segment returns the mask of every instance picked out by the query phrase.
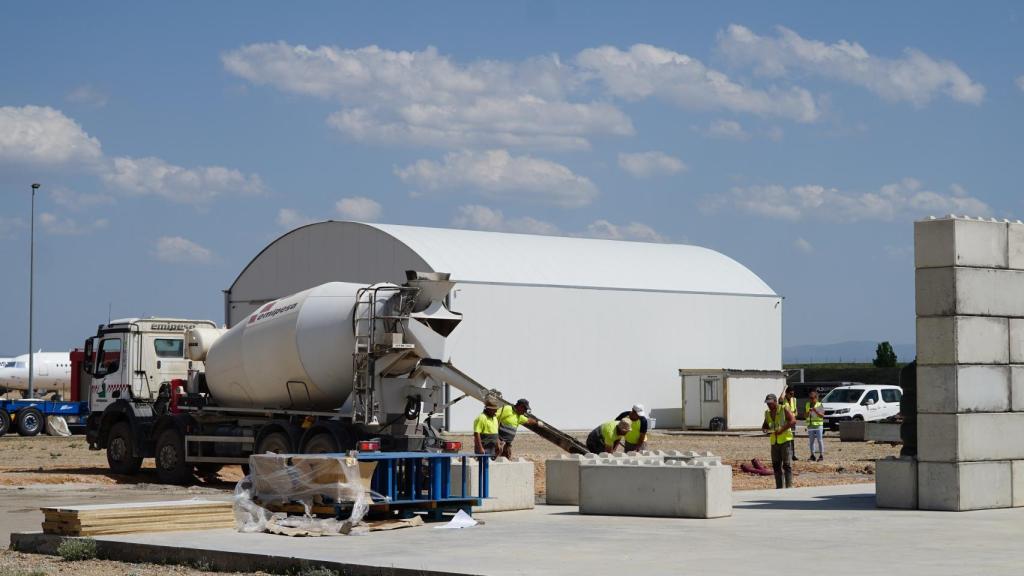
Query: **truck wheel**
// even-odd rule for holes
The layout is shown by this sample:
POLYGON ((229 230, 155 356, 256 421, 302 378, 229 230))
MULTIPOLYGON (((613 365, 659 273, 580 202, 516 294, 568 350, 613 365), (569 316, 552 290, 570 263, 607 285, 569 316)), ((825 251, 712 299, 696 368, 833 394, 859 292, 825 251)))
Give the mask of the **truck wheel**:
POLYGON ((138 472, 141 467, 143 458, 131 455, 133 443, 131 427, 128 422, 122 422, 115 423, 111 429, 108 436, 106 453, 108 466, 113 473, 123 475, 133 475, 138 472))
POLYGON ((185 461, 184 437, 176 428, 169 428, 160 433, 156 443, 155 452, 155 458, 158 477, 161 483, 182 485, 189 483, 193 480, 193 466, 185 461))
POLYGON ((220 472, 224 465, 222 464, 211 462, 201 462, 196 465, 196 472, 202 476, 216 476, 216 474, 220 472))
POLYGON ((30 437, 38 435, 44 426, 44 422, 42 414, 35 408, 27 408, 20 411, 16 414, 17 429, 20 436, 30 437))
POLYGON ((338 453, 340 449, 336 440, 331 434, 325 432, 317 434, 310 439, 302 452, 308 454, 315 454, 338 453))
POLYGON ((293 452, 290 439, 284 432, 271 432, 263 437, 258 444, 256 454, 264 454, 268 453, 281 454, 289 454, 293 452))
POLYGON ((0 410, 0 436, 4 435, 10 430, 11 420, 10 416, 8 412, 4 410, 0 410))

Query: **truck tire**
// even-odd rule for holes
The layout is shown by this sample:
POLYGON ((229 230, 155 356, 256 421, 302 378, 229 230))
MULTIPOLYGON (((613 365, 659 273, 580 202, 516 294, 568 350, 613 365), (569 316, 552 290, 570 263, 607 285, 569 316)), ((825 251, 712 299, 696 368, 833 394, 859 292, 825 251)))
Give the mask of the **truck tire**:
POLYGON ((106 454, 108 465, 112 473, 123 475, 135 475, 141 467, 144 458, 132 455, 133 438, 130 423, 122 421, 114 424, 108 435, 106 454))
POLYGON ((193 466, 187 462, 185 458, 184 437, 177 429, 172 427, 161 432, 157 439, 155 447, 155 457, 157 473, 160 483, 183 485, 193 482, 193 466))
POLYGON ((336 453, 340 452, 340 448, 336 439, 330 433, 324 432, 316 435, 310 438, 302 452, 306 454, 319 454, 336 453))
POLYGON ((272 453, 277 454, 289 454, 294 452, 292 447, 291 440, 284 432, 271 432, 260 439, 257 449, 255 453, 260 454, 272 453))
POLYGON ((201 476, 216 476, 225 465, 213 462, 201 462, 196 465, 196 472, 201 476))
POLYGON ((10 416, 8 412, 4 410, 0 410, 0 436, 4 435, 10 430, 11 420, 10 416))
POLYGON ((20 411, 16 415, 17 429, 20 436, 30 437, 38 435, 45 425, 43 417, 41 413, 38 409, 30 407, 20 411))

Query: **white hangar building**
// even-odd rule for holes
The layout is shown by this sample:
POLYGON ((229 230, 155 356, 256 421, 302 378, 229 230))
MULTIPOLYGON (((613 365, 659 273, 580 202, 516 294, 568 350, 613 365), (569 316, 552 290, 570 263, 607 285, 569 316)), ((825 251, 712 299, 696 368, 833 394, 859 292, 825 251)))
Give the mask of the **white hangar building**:
MULTIPOLYGON (((458 283, 450 297, 452 310, 463 314, 463 321, 450 340, 453 364, 484 385, 502 391, 506 399, 529 398, 533 411, 559 428, 588 430, 640 401, 661 428, 684 426, 684 375, 708 373, 700 399, 690 387, 686 425, 707 427, 709 422, 692 422, 691 413, 724 415, 731 428, 760 427, 765 391, 780 392, 778 381, 752 380, 751 387, 737 385, 714 391, 711 378, 730 370, 777 374, 781 367, 782 298, 748 268, 714 250, 688 245, 660 244, 361 223, 326 221, 294 229, 271 243, 249 263, 225 293, 225 320, 229 327, 266 302, 330 281, 404 283, 406 270, 449 272, 458 283), (698 399, 707 410, 694 409, 698 399)), ((481 405, 468 399, 451 407, 450 430, 468 430, 481 405)))

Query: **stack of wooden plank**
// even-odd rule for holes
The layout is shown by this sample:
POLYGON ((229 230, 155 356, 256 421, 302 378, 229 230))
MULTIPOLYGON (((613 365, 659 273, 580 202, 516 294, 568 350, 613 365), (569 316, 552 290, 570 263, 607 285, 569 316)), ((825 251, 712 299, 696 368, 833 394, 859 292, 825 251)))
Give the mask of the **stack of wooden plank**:
POLYGON ((235 527, 231 502, 203 500, 184 500, 178 501, 144 502, 74 506, 41 509, 44 515, 42 527, 44 533, 71 536, 90 536, 144 532, 199 530, 235 527))

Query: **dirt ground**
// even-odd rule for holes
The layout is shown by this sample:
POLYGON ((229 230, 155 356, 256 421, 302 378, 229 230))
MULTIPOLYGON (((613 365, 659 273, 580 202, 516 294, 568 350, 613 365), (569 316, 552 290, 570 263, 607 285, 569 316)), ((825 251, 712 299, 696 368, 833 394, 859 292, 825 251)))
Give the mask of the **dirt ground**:
MULTIPOLYGON (((58 557, 14 552, 9 550, 2 550, 0 554, 0 576, 55 576, 60 575, 75 576, 230 576, 237 573, 214 572, 198 567, 152 564, 137 564, 103 560, 65 561, 58 557)), ((244 573, 260 576, 266 573, 244 573)))

